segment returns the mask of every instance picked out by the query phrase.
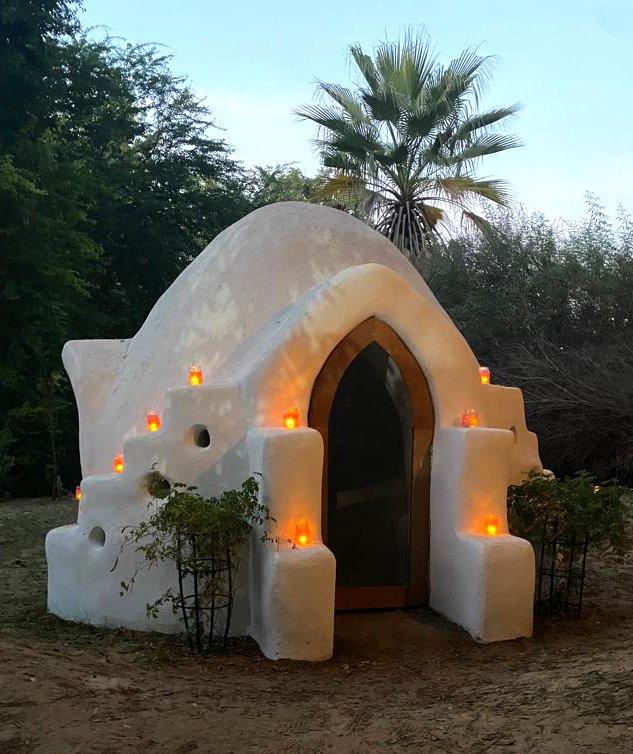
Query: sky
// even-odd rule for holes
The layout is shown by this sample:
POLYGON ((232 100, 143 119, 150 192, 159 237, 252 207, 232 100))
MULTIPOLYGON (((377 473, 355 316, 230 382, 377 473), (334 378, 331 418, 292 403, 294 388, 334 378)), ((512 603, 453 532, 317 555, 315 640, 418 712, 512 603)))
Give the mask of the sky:
POLYGON ((396 40, 407 27, 426 27, 439 59, 446 64, 466 47, 477 47, 482 54, 495 56, 493 75, 483 107, 498 107, 520 102, 523 108, 508 128, 525 143, 522 148, 486 159, 478 170, 478 176, 504 178, 512 184, 516 201, 529 210, 542 211, 551 218, 575 222, 583 213, 585 191, 595 192, 612 215, 620 204, 633 213, 633 0, 454 0, 442 3, 426 0, 359 0, 307 2, 240 0, 84 0, 81 22, 98 36, 107 33, 135 42, 160 42, 173 57, 172 70, 187 77, 195 92, 206 99, 222 136, 234 149, 234 157, 248 166, 294 163, 310 176, 318 171, 319 162, 313 146, 314 127, 293 115, 293 107, 314 101, 316 79, 351 86, 357 78, 349 62, 348 46, 358 42, 368 52, 383 39, 396 40))

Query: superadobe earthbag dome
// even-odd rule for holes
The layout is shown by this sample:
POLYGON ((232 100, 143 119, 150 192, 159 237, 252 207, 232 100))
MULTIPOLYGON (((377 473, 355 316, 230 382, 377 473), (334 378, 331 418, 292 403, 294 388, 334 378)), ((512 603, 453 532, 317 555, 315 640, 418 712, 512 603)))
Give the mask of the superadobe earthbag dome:
POLYGON ((77 524, 52 530, 45 541, 49 570, 48 601, 50 611, 69 620, 144 630, 180 631, 178 619, 166 608, 157 619, 148 619, 145 606, 175 581, 169 565, 139 573, 133 591, 121 597, 119 584, 135 570, 135 553, 122 547, 123 529, 147 517, 146 475, 153 465, 168 478, 194 484, 207 496, 237 486, 254 471, 262 474, 260 494, 275 518, 280 547, 254 537, 240 571, 232 633, 253 635, 268 657, 320 660, 332 654, 335 609, 429 605, 485 642, 531 635, 534 565, 531 545, 507 532, 506 489, 531 469, 541 469, 535 436, 526 429, 521 391, 482 382, 474 354, 412 265, 382 236, 342 211, 293 201, 261 208, 224 231, 198 256, 161 297, 137 334, 131 339, 68 342, 62 354, 77 399, 83 479, 77 524), (147 432, 146 415, 153 408, 162 419, 159 432, 147 432), (186 379, 190 365, 201 368, 204 382, 193 388, 186 379), (284 419, 290 407, 298 410, 298 427, 287 430, 284 419), (298 521, 307 522, 309 536, 296 537, 298 521), (123 473, 113 473, 113 458, 124 458, 123 473))

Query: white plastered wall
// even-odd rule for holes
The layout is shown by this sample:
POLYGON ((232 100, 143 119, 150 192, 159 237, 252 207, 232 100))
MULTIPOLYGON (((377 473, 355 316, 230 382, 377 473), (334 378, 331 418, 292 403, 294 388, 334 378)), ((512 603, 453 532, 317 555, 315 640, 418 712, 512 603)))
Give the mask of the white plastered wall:
POLYGON ((152 463, 170 478, 195 483, 208 495, 237 485, 254 470, 263 474, 261 494, 277 521, 274 533, 280 542, 262 544, 256 534, 242 564, 233 632, 253 634, 267 656, 318 660, 332 652, 334 600, 334 558, 322 544, 320 531, 322 448, 319 434, 310 429, 283 430, 283 412, 289 405, 298 405, 304 424, 315 378, 334 346, 363 320, 374 315, 389 324, 405 342, 424 370, 432 393, 436 416, 431 485, 430 605, 465 628, 478 640, 489 641, 531 635, 533 557, 529 544, 507 534, 505 489, 528 469, 540 467, 535 436, 527 431, 520 391, 480 383, 476 361, 470 349, 413 268, 382 237, 340 212, 292 203, 258 211, 219 236, 162 297, 140 332, 131 340, 70 343, 63 353, 79 405, 82 464, 84 470, 83 497, 77 525, 51 531, 46 541, 49 570, 49 608, 62 617, 100 624, 169 631, 179 629, 171 614, 149 623, 144 606, 174 581, 169 568, 140 574, 132 592, 120 598, 118 583, 129 576, 135 560, 129 549, 120 556, 121 529, 146 517, 148 498, 142 482, 152 463), (312 534, 307 548, 292 546, 296 517, 309 519, 312 534), (194 388, 183 385, 187 367, 194 362, 204 367, 205 385, 194 388), (151 407, 163 416, 161 431, 151 435, 143 431, 144 412, 151 407), (478 409, 482 427, 470 431, 460 427, 461 413, 468 408, 478 409), (213 441, 208 449, 192 443, 191 426, 208 426, 213 441), (485 537, 482 521, 493 513, 503 522, 503 536, 485 537), (113 454, 125 452, 124 474, 107 474, 113 454), (90 541, 90 533, 96 525, 105 531, 105 546, 90 541))

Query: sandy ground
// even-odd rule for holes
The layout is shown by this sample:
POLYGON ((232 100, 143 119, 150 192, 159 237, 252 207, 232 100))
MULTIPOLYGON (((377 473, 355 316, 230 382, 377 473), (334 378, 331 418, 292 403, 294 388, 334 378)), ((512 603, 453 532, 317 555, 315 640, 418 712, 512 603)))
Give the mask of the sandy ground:
POLYGON ((323 664, 266 661, 248 641, 238 646, 230 656, 195 661, 172 639, 127 632, 109 632, 65 623, 45 613, 46 569, 42 542, 47 528, 74 520, 74 502, 40 500, 0 503, 0 753, 5 754, 163 753, 341 752, 345 754, 396 752, 514 752, 518 753, 633 752, 633 563, 594 558, 589 577, 585 615, 581 620, 537 623, 534 639, 486 646, 476 645, 466 634, 428 611, 397 611, 342 615, 337 618, 335 658, 323 664))

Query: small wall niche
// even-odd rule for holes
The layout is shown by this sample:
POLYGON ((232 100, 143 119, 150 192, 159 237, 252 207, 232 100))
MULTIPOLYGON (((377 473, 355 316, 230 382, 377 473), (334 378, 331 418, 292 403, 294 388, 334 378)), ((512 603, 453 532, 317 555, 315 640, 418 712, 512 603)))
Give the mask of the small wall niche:
POLYGON ((97 548, 101 548, 105 545, 105 541, 106 537, 104 529, 98 526, 92 529, 89 534, 89 541, 93 547, 97 548))
POLYGON ((200 448, 208 448, 211 444, 211 436, 207 427, 201 424, 195 424, 187 431, 187 439, 190 444, 200 448))
POLYGON ((141 483, 141 487, 142 491, 147 493, 154 498, 165 498, 168 494, 170 490, 170 482, 160 472, 153 468, 143 479, 141 483))

